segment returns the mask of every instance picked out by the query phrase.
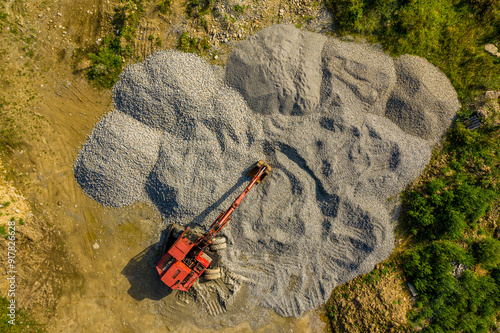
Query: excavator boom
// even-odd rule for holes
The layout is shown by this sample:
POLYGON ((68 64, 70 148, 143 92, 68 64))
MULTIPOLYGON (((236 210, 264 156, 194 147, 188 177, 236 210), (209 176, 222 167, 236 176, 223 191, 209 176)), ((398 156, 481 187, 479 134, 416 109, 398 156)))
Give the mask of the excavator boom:
POLYGON ((231 218, 231 215, 251 189, 256 183, 260 183, 271 171, 271 167, 261 160, 260 160, 248 174, 251 179, 251 181, 233 203, 227 211, 221 213, 212 224, 205 234, 195 239, 189 234, 190 230, 188 226, 181 235, 163 256, 156 266, 156 268, 163 282, 173 289, 177 289, 183 291, 187 291, 201 275, 218 257, 205 249, 211 244, 214 237, 221 231, 231 218))

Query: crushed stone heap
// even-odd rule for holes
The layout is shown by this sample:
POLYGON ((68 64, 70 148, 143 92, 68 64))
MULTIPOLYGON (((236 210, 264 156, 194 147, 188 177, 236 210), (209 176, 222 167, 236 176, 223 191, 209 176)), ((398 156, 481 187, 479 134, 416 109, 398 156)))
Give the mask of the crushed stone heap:
POLYGON ((223 209, 227 208, 248 182, 245 175, 259 158, 273 166, 272 174, 252 190, 234 214, 224 233, 228 238, 228 248, 224 263, 231 271, 249 278, 251 294, 261 305, 271 307, 282 316, 298 316, 325 303, 333 288, 373 269, 374 265, 386 259, 393 250, 394 203, 387 199, 396 195, 424 169, 431 155, 431 148, 450 125, 459 106, 457 95, 447 78, 429 62, 421 58, 407 55, 393 59, 374 46, 343 41, 300 30, 290 25, 278 25, 262 30, 241 43, 229 57, 223 79, 218 71, 196 56, 175 51, 157 52, 143 62, 126 68, 113 90, 115 109, 97 124, 75 160, 75 177, 85 193, 104 205, 120 207, 138 200, 151 200, 168 221, 186 225, 210 225, 223 209))

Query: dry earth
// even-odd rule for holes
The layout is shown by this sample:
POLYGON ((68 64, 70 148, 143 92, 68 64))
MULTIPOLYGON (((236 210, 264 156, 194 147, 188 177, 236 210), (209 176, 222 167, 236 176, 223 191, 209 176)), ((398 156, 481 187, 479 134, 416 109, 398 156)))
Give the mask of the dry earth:
MULTIPOLYGON (((2 129, 13 128, 22 142, 10 154, 2 153, 6 176, 0 185, 3 204, 9 200, 11 205, 0 209, 3 214, 0 226, 15 216, 17 223, 17 286, 16 297, 19 307, 28 309, 51 332, 204 332, 217 328, 219 332, 247 332, 254 329, 259 332, 315 332, 327 330, 327 326, 320 318, 320 312, 311 312, 299 319, 282 318, 268 310, 254 308, 255 318, 238 326, 225 328, 228 324, 199 311, 193 304, 181 306, 177 296, 153 284, 143 283, 153 278, 149 263, 140 260, 147 251, 155 251, 155 244, 149 242, 156 234, 159 241, 162 222, 159 213, 151 207, 137 204, 123 209, 104 208, 82 193, 74 179, 72 167, 78 151, 98 119, 112 109, 110 92, 92 87, 83 76, 84 61, 79 64, 81 71, 73 72, 75 50, 81 48, 85 51, 106 33, 108 15, 117 1, 82 0, 36 1, 1 1, 0 9, 9 16, 0 22, 0 77, 2 129), (195 327, 195 323, 205 322, 204 327, 195 327)), ((225 37, 222 23, 213 22, 212 34, 202 31, 183 15, 185 5, 180 1, 173 1, 171 12, 168 16, 157 14, 151 2, 137 32, 137 55, 145 55, 156 47, 140 37, 141 33, 160 35, 164 47, 172 47, 184 29, 210 36, 214 51, 208 55, 223 62, 232 41, 240 37, 225 37)), ((240 31, 242 38, 255 29, 295 17, 313 24, 307 13, 317 10, 307 1, 293 3, 299 14, 280 11, 280 1, 254 1, 252 15, 245 16, 247 26, 240 31)), ((2 271, 6 266, 6 240, 2 238, 0 244, 2 271)), ((7 285, 1 280, 0 295, 7 296, 7 285)), ((230 20, 232 27, 238 20, 230 20)))

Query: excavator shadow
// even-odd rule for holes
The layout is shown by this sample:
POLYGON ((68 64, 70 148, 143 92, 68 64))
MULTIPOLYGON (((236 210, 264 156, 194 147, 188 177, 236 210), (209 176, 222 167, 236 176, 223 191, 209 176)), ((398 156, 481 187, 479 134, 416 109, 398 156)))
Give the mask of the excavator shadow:
POLYGON ((169 295, 173 291, 162 282, 155 268, 156 263, 161 259, 169 228, 169 227, 161 233, 160 241, 148 247, 132 258, 123 269, 121 273, 123 275, 127 278, 130 284, 130 287, 127 292, 130 296, 136 300, 141 301, 145 299, 160 300, 169 295))
MULTIPOLYGON (((160 212, 164 220, 168 221, 174 216, 175 216, 178 206, 175 200, 176 194, 174 189, 164 184, 159 180, 154 172, 149 175, 146 187, 146 192, 148 196, 160 212)), ((237 182, 229 189, 216 201, 191 220, 191 221, 185 225, 193 228, 199 225, 203 225, 206 220, 208 215, 219 208, 222 208, 222 203, 230 196, 236 192, 236 190, 249 180, 248 175, 255 166, 250 166, 242 173, 237 182)))

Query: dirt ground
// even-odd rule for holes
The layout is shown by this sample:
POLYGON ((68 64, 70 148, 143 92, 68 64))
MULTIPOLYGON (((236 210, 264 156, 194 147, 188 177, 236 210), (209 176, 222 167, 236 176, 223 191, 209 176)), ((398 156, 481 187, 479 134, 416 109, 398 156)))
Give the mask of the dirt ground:
MULTIPOLYGON (((19 143, 10 153, 2 152, 3 165, 0 169, 0 204, 10 203, 1 207, 0 225, 7 225, 13 216, 16 222, 17 278, 16 300, 19 307, 26 308, 51 332, 249 332, 325 332, 328 326, 322 318, 322 310, 313 311, 298 319, 283 318, 268 310, 254 306, 243 288, 239 298, 224 316, 212 316, 195 302, 186 303, 186 299, 159 283, 155 275, 153 260, 157 254, 160 235, 168 224, 155 209, 143 203, 120 209, 104 208, 82 193, 73 176, 73 163, 81 146, 94 125, 103 115, 112 110, 111 91, 93 88, 84 77, 85 62, 79 63, 80 70, 73 70, 75 50, 89 47, 105 34, 105 19, 112 9, 113 2, 100 0, 4 1, 0 2, 1 13, 9 14, 0 23, 0 83, 1 127, 15 130, 19 143)), ((171 17, 151 14, 151 20, 141 21, 138 33, 161 36, 164 48, 174 46, 183 27, 197 31, 179 12, 183 10, 183 2, 173 1, 171 17)), ((267 7, 276 9, 275 14, 262 14, 261 21, 248 23, 254 30, 279 20, 279 1, 264 1, 267 7)), ((229 49, 226 35, 214 24, 214 54, 223 59, 229 49)), ((7 241, 3 236, 0 240, 0 264, 5 275, 7 271, 7 241)), ((154 50, 154 45, 138 38, 136 53, 143 56, 154 50)), ((2 279, 0 283, 0 296, 7 296, 8 284, 2 279)), ((242 28, 239 33, 246 37, 250 29, 242 28)))

